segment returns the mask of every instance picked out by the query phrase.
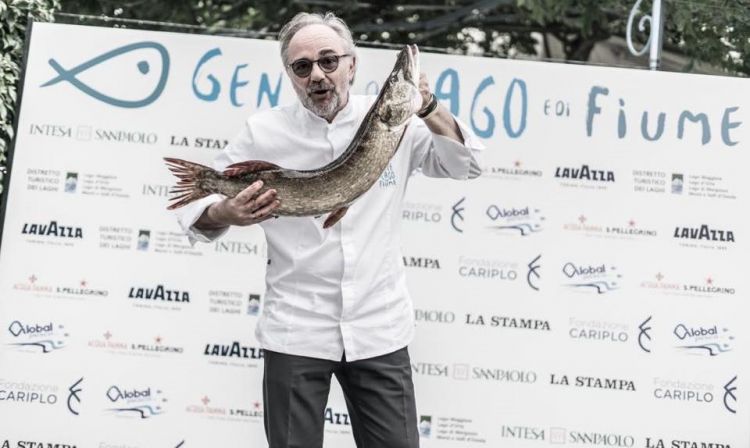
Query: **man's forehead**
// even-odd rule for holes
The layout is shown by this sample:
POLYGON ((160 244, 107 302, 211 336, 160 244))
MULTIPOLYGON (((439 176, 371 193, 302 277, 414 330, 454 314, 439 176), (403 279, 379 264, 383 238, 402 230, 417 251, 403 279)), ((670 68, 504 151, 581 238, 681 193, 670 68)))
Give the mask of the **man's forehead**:
POLYGON ((338 53, 344 51, 345 47, 345 40, 332 29, 326 25, 318 24, 313 25, 309 25, 299 30, 292 38, 289 45, 289 54, 293 60, 298 53, 301 56, 316 56, 331 53, 338 53))

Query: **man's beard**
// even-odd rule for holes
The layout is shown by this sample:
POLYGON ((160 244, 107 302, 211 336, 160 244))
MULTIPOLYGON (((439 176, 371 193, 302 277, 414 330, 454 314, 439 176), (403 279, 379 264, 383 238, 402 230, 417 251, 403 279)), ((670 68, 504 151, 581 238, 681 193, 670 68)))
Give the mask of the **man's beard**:
POLYGON ((338 110, 341 103, 341 98, 335 86, 321 83, 320 83, 309 86, 306 90, 304 95, 301 99, 304 106, 316 115, 329 120, 338 110), (330 100, 324 104, 317 104, 312 97, 313 92, 321 89, 321 88, 330 90, 330 100))

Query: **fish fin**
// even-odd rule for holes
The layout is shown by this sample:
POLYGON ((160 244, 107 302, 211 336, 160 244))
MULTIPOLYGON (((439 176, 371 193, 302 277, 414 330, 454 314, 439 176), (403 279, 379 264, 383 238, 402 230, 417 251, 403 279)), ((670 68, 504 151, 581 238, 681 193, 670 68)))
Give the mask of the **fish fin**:
POLYGON ((179 159, 165 157, 164 159, 167 164, 168 168, 174 175, 180 179, 177 184, 170 192, 170 193, 179 195, 169 199, 174 202, 167 207, 168 210, 173 210, 194 201, 207 196, 211 193, 204 191, 198 187, 197 180, 202 177, 206 171, 213 171, 213 169, 204 165, 179 159))
POLYGON ((223 173, 224 174, 231 177, 238 176, 247 173, 251 173, 276 169, 280 169, 281 167, 270 162, 259 160, 251 160, 237 163, 228 166, 223 173))
POLYGON ((343 207, 338 209, 331 212, 325 221, 323 226, 324 230, 333 226, 347 213, 348 207, 343 207))

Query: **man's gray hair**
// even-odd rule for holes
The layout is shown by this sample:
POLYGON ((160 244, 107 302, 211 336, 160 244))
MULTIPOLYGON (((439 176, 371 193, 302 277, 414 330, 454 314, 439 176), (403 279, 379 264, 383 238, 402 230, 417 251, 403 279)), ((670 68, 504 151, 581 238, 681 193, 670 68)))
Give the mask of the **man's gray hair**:
POLYGON ((301 29, 309 25, 320 24, 328 26, 338 34, 346 43, 348 53, 355 57, 355 46, 351 32, 343 20, 330 11, 324 15, 317 13, 311 13, 301 12, 294 16, 280 31, 278 36, 281 46, 281 55, 284 65, 288 65, 288 50, 289 44, 294 35, 301 29))

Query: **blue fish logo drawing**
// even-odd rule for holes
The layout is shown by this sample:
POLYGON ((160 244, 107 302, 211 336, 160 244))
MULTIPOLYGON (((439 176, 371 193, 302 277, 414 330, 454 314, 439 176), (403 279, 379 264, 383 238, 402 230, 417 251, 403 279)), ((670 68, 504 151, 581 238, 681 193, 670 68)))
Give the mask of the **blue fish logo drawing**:
MULTIPOLYGON (((104 103, 123 108, 139 108, 151 104, 159 98, 165 87, 168 78, 170 63, 169 53, 164 46, 155 42, 145 41, 125 45, 106 52, 68 70, 64 68, 53 58, 48 61, 49 65, 56 71, 58 75, 40 86, 43 87, 51 86, 63 81, 68 82, 86 94, 104 103), (125 100, 109 96, 89 86, 78 79, 77 75, 95 66, 120 55, 142 49, 152 49, 157 51, 161 58, 161 73, 157 84, 152 92, 146 97, 139 100, 125 100)), ((147 60, 141 60, 137 65, 139 72, 144 75, 148 74, 151 68, 147 60)))

